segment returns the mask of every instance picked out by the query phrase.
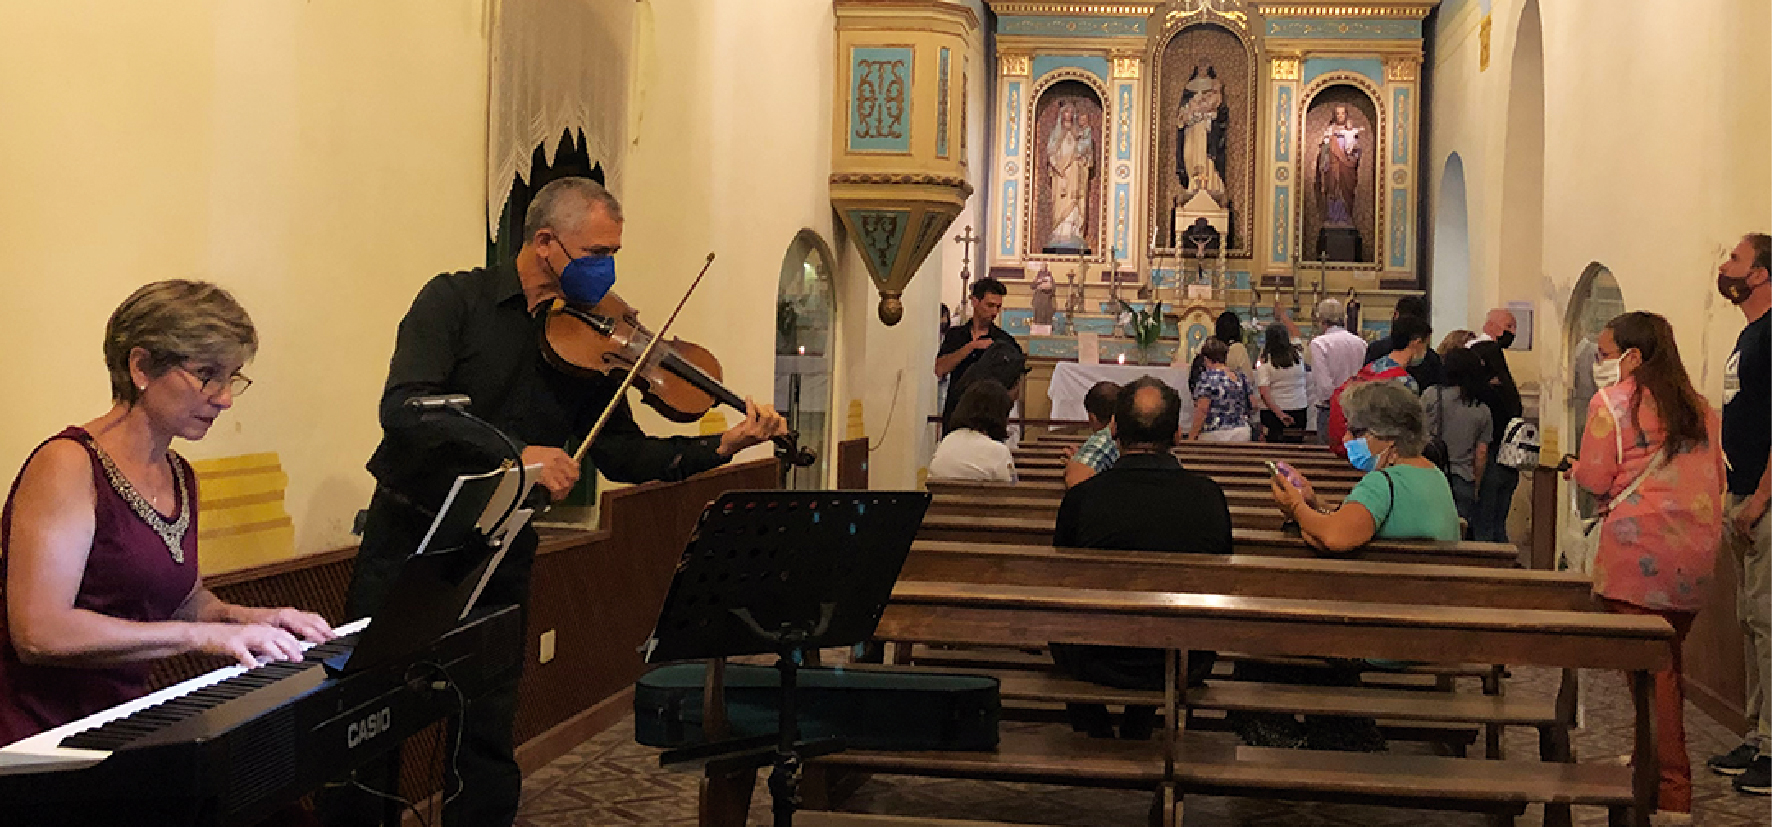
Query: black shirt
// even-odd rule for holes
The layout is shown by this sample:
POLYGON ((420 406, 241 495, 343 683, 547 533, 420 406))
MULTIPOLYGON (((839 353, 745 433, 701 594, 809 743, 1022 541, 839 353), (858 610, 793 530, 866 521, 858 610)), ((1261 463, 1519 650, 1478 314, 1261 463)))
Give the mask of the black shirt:
MULTIPOLYGON (((384 437, 367 466, 381 485, 421 505, 436 507, 457 474, 489 471, 509 456, 509 448, 495 435, 460 416, 419 413, 403 405, 409 397, 455 393, 471 396, 471 412, 507 433, 522 448, 530 444, 563 447, 587 433, 619 384, 619 377, 583 379, 568 376, 544 362, 538 343, 539 322, 531 317, 514 264, 492 269, 481 268, 436 276, 419 293, 400 325, 380 408, 384 437)), ((588 453, 599 471, 616 481, 678 480, 722 464, 717 437, 650 438, 641 431, 624 399, 588 453)))
POLYGON ((1232 553, 1232 525, 1226 498, 1218 484, 1207 477, 1184 470, 1174 455, 1144 453, 1124 455, 1113 467, 1071 488, 1064 496, 1056 520, 1054 545, 1062 547, 1228 554, 1232 553))
MULTIPOLYGON (((981 348, 970 353, 947 375, 950 389, 945 401, 942 414, 944 426, 957 405, 961 394, 954 392, 959 378, 983 356, 985 350, 981 348)), ((974 339, 972 324, 970 320, 963 324, 950 327, 944 335, 937 354, 938 358, 958 351, 974 339)), ((992 321, 987 332, 992 341, 1003 341, 1019 346, 1014 337, 992 321)))
POLYGON ((1755 491, 1764 473, 1772 447, 1772 311, 1747 324, 1740 334, 1725 369, 1722 427, 1723 450, 1729 463, 1728 488, 1732 494, 1747 496, 1755 491))
MULTIPOLYGON (((1406 366, 1406 370, 1416 383, 1418 392, 1425 391, 1428 387, 1446 384, 1442 359, 1435 350, 1430 347, 1426 351, 1422 362, 1416 365, 1406 366)), ((1364 362, 1368 364, 1394 351, 1393 342, 1389 337, 1384 337, 1369 344, 1364 362)))
POLYGON ((1492 339, 1472 343, 1469 347, 1483 362, 1497 381, 1489 384, 1479 399, 1491 409, 1493 428, 1489 457, 1493 460, 1500 448, 1508 424, 1512 419, 1523 416, 1523 403, 1500 344, 1492 339))

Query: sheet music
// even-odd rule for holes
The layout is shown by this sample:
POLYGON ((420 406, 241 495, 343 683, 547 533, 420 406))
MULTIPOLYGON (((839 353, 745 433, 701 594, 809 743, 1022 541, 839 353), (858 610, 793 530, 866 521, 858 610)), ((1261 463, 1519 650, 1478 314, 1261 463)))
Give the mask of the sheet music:
MULTIPOLYGON (((243 666, 235 665, 215 670, 21 740, 0 749, 0 775, 69 770, 88 767, 109 757, 110 751, 65 748, 58 746, 63 739, 240 675, 247 671, 243 666)), ((336 628, 335 633, 341 637, 359 632, 370 624, 370 618, 363 618, 336 628)), ((305 652, 314 645, 306 641, 298 641, 305 652)))

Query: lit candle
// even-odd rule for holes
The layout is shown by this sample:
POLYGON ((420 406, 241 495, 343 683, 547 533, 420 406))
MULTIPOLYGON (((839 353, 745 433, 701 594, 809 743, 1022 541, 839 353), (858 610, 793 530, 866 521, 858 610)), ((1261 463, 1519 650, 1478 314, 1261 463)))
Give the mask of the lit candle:
POLYGON ((1118 364, 1124 365, 1125 361, 1125 355, 1122 351, 1122 353, 1118 354, 1117 359, 1118 364))
POLYGON ((802 345, 798 347, 798 355, 805 355, 805 346, 802 345))

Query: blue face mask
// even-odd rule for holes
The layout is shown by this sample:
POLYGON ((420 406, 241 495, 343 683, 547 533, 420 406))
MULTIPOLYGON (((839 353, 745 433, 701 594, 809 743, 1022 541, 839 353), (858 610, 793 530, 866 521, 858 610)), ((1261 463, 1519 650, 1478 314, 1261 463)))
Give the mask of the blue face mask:
POLYGON ((1348 459, 1352 467, 1363 472, 1370 472, 1376 467, 1377 459, 1370 449, 1365 436, 1344 443, 1348 459))
POLYGON ((593 306, 602 300, 616 282, 615 267, 612 255, 573 257, 560 274, 561 289, 571 303, 593 306))

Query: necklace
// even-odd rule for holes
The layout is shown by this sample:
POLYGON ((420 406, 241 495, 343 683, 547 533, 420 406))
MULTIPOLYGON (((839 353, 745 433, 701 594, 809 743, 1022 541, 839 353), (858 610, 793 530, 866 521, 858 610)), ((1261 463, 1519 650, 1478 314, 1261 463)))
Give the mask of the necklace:
POLYGON ((175 563, 181 565, 186 561, 182 542, 190 522, 190 509, 183 475, 178 472, 176 464, 171 464, 178 501, 181 505, 177 519, 169 521, 148 501, 120 470, 109 456, 94 440, 90 443, 99 459, 110 484, 131 508, 163 541, 175 563))

